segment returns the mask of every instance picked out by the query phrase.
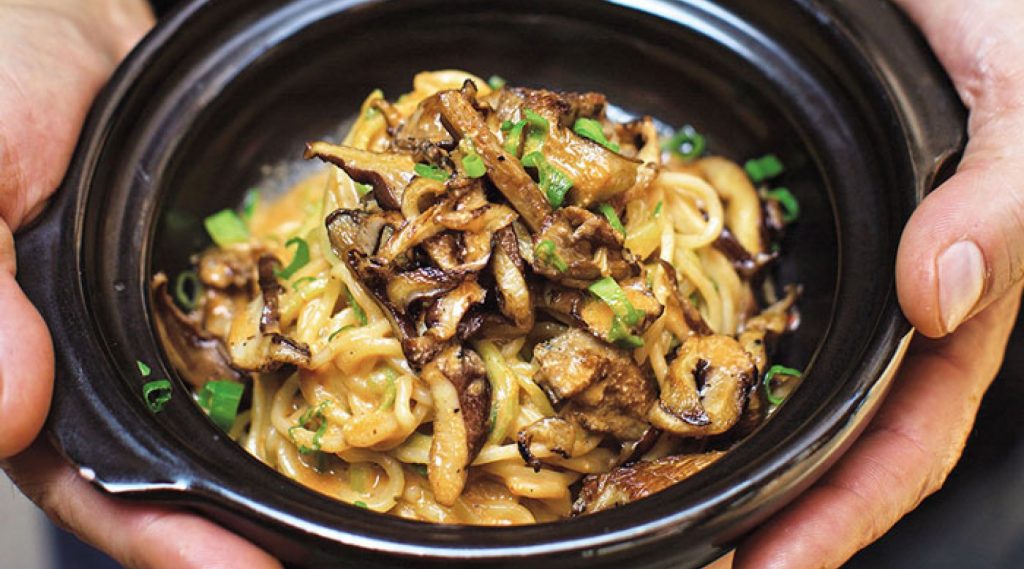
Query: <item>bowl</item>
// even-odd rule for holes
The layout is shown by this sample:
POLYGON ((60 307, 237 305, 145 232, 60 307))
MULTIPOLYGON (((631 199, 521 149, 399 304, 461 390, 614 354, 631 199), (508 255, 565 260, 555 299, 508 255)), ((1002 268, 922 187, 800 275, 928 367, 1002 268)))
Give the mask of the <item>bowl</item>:
POLYGON ((894 260, 901 228, 922 196, 955 164, 964 143, 964 110, 926 46, 902 15, 884 0, 597 1, 339 0, 197 0, 181 6, 150 34, 121 67, 95 104, 65 181, 48 212, 18 239, 20 281, 49 323, 58 353, 57 382, 48 429, 56 445, 82 475, 110 495, 195 509, 290 562, 307 566, 503 566, 528 561, 533 567, 690 566, 712 561, 805 489, 848 447, 880 404, 911 334, 894 294, 894 260), (553 524, 500 528, 433 525, 385 517, 329 499, 269 469, 224 436, 192 401, 189 391, 166 362, 152 326, 148 282, 156 270, 179 271, 208 241, 201 222, 207 214, 237 204, 247 187, 281 185, 305 171, 299 162, 304 142, 337 133, 373 87, 393 96, 408 89, 415 71, 459 67, 481 75, 498 74, 519 85, 604 92, 618 107, 675 125, 691 124, 708 136, 711 151, 739 160, 774 151, 789 166, 784 180, 801 202, 803 215, 786 238, 778 280, 803 283, 801 327, 782 344, 779 360, 806 368, 805 381, 768 422, 712 467, 662 493, 620 508, 553 524), (136 360, 153 363, 154 374, 172 379, 174 397, 159 415, 144 405, 136 360))

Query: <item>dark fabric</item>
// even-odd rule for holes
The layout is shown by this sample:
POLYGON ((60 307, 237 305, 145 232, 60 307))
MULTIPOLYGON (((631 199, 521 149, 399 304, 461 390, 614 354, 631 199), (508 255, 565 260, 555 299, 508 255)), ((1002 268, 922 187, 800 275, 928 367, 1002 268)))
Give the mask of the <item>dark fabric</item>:
POLYGON ((167 13, 174 5, 178 4, 182 0, 150 0, 150 2, 158 18, 159 17, 167 13))

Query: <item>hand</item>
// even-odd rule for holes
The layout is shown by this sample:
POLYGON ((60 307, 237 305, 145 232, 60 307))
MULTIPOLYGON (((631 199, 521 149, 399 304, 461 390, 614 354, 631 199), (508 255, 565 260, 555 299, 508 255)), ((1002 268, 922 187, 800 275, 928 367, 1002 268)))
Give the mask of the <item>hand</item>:
POLYGON ((1019 134, 1024 128, 1024 5, 1018 0, 963 2, 959 0, 896 0, 923 30, 970 110, 970 142, 957 174, 925 199, 905 228, 897 261, 897 287, 902 309, 923 336, 916 339, 882 409, 848 453, 813 487, 744 542, 734 556, 735 567, 773 568, 836 567, 880 536, 942 484, 960 456, 981 399, 1000 366, 1019 307, 1024 269, 1024 145, 1019 134))
POLYGON ((63 176, 92 99, 125 54, 152 24, 152 15, 143 0, 0 0, 0 316, 0 456, 4 469, 21 489, 59 524, 108 553, 127 567, 168 568, 278 568, 281 564, 251 544, 207 520, 172 509, 131 504, 104 495, 80 478, 57 454, 44 437, 37 437, 49 407, 53 378, 53 351, 46 325, 16 284, 13 234, 40 210, 63 176))

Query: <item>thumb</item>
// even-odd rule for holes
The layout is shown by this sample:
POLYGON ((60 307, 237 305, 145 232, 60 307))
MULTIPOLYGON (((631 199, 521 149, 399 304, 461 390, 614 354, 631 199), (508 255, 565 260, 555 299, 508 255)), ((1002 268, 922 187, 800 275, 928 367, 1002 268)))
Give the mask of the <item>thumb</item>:
POLYGON ((54 367, 51 340, 43 320, 22 292, 14 278, 14 252, 12 235, 6 224, 0 218, 0 418, 0 459, 7 458, 25 449, 37 435, 47 414, 52 391, 54 367))
POLYGON ((964 160, 954 176, 926 198, 911 218, 903 234, 897 258, 897 289, 901 305, 910 322, 928 337, 938 337, 953 332, 966 320, 982 310, 1024 278, 1024 158, 1024 146, 1018 136, 1024 126, 1024 112, 1016 111, 998 121, 988 122, 972 135, 964 160))

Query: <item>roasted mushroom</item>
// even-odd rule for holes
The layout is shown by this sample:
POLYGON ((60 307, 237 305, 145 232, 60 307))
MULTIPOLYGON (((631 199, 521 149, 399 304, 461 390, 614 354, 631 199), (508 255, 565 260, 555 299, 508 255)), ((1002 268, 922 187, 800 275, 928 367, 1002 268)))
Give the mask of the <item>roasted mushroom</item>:
POLYGON ((401 206, 403 192, 416 175, 414 158, 408 154, 375 152, 344 146, 335 145, 324 142, 308 143, 304 156, 307 160, 315 157, 340 167, 355 181, 371 185, 374 190, 374 196, 379 204, 386 209, 398 210, 401 206))

